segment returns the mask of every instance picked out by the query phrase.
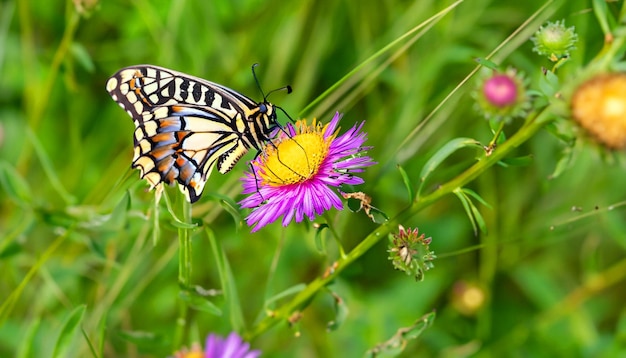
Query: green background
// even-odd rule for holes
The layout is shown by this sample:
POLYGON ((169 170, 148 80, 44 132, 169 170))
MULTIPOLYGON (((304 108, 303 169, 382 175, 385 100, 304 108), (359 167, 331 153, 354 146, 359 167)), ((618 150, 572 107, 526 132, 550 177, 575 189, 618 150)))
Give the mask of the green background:
MULTIPOLYGON (((99 357, 168 356, 181 345, 203 340, 208 333, 228 334, 234 327, 226 310, 221 316, 191 309, 181 337, 176 329, 180 306, 178 280, 177 231, 162 200, 157 219, 161 231, 155 234, 153 195, 131 167, 133 122, 110 98, 104 88, 107 78, 121 67, 145 63, 163 66, 220 83, 261 101, 250 67, 254 62, 264 91, 291 84, 294 93, 274 92, 270 100, 295 117, 329 121, 336 110, 343 113, 342 129, 364 120, 372 157, 379 163, 362 174, 366 183, 356 188, 371 196, 373 205, 392 217, 409 204, 407 191, 396 165, 402 165, 416 188, 423 165, 444 144, 457 137, 470 137, 487 144, 493 137, 488 124, 475 109, 471 94, 475 79, 463 82, 478 64, 473 60, 498 50, 491 61, 521 70, 533 88, 550 62, 532 51, 531 35, 546 21, 565 20, 566 26, 575 26, 580 38, 569 62, 559 69, 558 76, 566 83, 602 48, 604 37, 590 1, 468 1, 361 67, 313 108, 306 106, 376 52, 452 3, 448 1, 147 1, 16 1, 0 1, 0 253, 0 356, 52 356, 60 336, 68 339, 56 352, 61 356, 91 356, 88 339, 99 357), (71 311, 84 304, 86 309, 78 331, 60 333, 71 311)), ((403 356, 569 356, 617 356, 626 352, 625 277, 624 153, 608 153, 583 136, 572 149, 543 130, 513 154, 532 158, 525 166, 493 166, 469 185, 492 206, 478 205, 489 231, 475 234, 461 203, 450 194, 402 224, 433 237, 430 247, 439 257, 421 283, 391 267, 384 239, 342 273, 329 288, 344 300, 349 314, 336 330, 327 332, 327 323, 335 319, 332 294, 321 289, 294 329, 282 322, 252 340, 252 347, 271 357, 356 357, 433 310, 438 314, 433 324, 418 339, 409 341, 403 356), (460 295, 467 286, 477 287, 485 302, 476 309, 464 310, 460 295), (550 178, 564 152, 577 157, 558 178, 550 178)), ((193 206, 194 221, 212 229, 229 261, 247 328, 265 314, 264 301, 290 287, 318 278, 339 255, 334 240, 328 239, 326 253, 317 250, 315 230, 309 221, 284 227, 274 222, 253 235, 241 220, 248 212, 235 212, 219 198, 241 199, 239 181, 252 152, 227 175, 211 175, 202 200, 193 206)), ((221 289, 217 266, 204 229, 193 235, 192 283, 207 289, 221 289)), ((330 222, 348 251, 377 226, 361 212, 333 211, 314 222, 330 222)), ((424 186, 427 193, 474 163, 479 151, 463 149, 446 160, 424 186)), ((623 2, 607 2, 610 13, 617 14, 623 2)), ((222 295, 210 299, 220 308, 229 307, 222 295)), ((513 134, 520 123, 512 122, 504 131, 513 134)))

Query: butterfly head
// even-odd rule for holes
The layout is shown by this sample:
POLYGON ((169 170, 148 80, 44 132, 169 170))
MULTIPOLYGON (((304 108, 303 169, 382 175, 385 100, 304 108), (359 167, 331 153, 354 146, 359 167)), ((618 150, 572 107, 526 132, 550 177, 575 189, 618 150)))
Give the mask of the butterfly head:
POLYGON ((270 103, 266 101, 259 103, 257 110, 258 117, 257 123, 259 124, 264 141, 269 140, 274 130, 280 126, 277 120, 276 107, 270 103))

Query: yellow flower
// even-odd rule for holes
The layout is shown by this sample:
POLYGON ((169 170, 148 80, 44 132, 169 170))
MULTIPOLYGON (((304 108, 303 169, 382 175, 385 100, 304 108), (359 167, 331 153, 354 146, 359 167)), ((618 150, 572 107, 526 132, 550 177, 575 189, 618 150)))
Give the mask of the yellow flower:
POLYGON ((614 149, 622 149, 626 147, 626 73, 613 73, 595 76, 578 87, 573 95, 571 103, 573 117, 582 127, 604 145, 614 149))

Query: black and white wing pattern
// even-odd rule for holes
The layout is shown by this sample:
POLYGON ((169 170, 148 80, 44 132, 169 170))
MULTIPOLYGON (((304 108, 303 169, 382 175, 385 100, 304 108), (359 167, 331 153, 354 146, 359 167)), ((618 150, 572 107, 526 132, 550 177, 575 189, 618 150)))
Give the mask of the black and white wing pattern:
POLYGON ((221 174, 227 173, 250 148, 260 150, 269 139, 269 135, 277 125, 275 107, 266 101, 258 103, 231 89, 215 83, 168 69, 150 65, 137 65, 121 69, 108 79, 106 88, 111 96, 132 118, 135 123, 133 168, 139 168, 141 177, 147 180, 152 189, 164 183, 169 185, 178 184, 191 203, 199 200, 211 171, 216 166, 221 174))

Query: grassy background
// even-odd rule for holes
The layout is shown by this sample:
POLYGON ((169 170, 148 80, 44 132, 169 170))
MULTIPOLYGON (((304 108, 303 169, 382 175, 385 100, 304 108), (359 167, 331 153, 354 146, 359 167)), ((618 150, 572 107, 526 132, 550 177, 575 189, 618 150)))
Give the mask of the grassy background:
MULTIPOLYGON (((603 38, 589 0, 553 1, 537 14, 545 1, 465 1, 438 22, 364 66, 315 107, 306 105, 377 51, 452 3, 448 1, 303 2, 259 1, 94 1, 1 1, 0 5, 0 260, 0 356, 52 356, 58 337, 70 339, 59 347, 60 356, 90 356, 86 336, 101 356, 166 356, 180 345, 203 339, 210 331, 226 335, 234 326, 229 316, 190 310, 182 335, 176 328, 179 315, 177 232, 164 205, 155 215, 152 196, 131 166, 133 123, 103 90, 107 77, 123 66, 150 62, 221 83, 260 100, 249 66, 258 62, 257 74, 265 91, 290 83, 294 94, 274 93, 270 99, 295 117, 316 117, 327 123, 335 111, 345 112, 342 127, 365 120, 372 156, 379 164, 364 173, 366 183, 358 188, 372 196, 374 205, 392 217, 409 203, 396 163, 403 166, 416 185, 421 167, 442 145, 456 137, 472 137, 486 144, 492 137, 487 123, 474 109, 470 94, 474 80, 462 86, 433 114, 433 110, 475 69, 474 57, 485 57, 501 45, 493 61, 522 70, 534 86, 549 62, 533 53, 529 37, 544 21, 565 19, 566 25, 575 25, 580 39, 570 61, 558 72, 563 81, 571 78, 601 49, 603 38), (64 336, 60 331, 71 311, 86 304, 80 330, 64 336), (91 10, 79 16, 75 2, 91 10), (154 236, 156 214, 160 231, 154 236)), ((460 202, 448 195, 405 223, 434 238, 431 248, 440 257, 421 283, 393 269, 387 258, 385 239, 342 273, 330 288, 344 299, 350 314, 336 331, 326 332, 327 323, 335 318, 332 295, 322 290, 310 304, 295 330, 283 322, 251 341, 269 357, 357 356, 434 309, 438 314, 433 326, 407 345, 405 356, 616 356, 626 351, 625 276, 626 221, 620 204, 625 198, 623 153, 607 154, 585 139, 576 146, 577 159, 562 176, 548 180, 566 146, 543 131, 517 150, 516 155, 533 155, 526 167, 493 167, 468 186, 488 201, 492 208, 480 207, 489 231, 475 235, 460 202), (477 288, 486 301, 476 309, 464 310, 460 294, 467 285, 477 288)), ((271 225, 254 234, 221 204, 217 194, 240 200, 239 178, 247 166, 239 164, 229 175, 212 175, 202 200, 193 207, 193 218, 214 232, 229 261, 247 328, 265 314, 264 300, 286 289, 319 276, 339 255, 331 239, 326 254, 317 252, 312 224, 271 225)), ((207 289, 220 289, 220 279, 205 230, 194 234, 192 282, 207 289)), ((377 226, 361 213, 333 212, 315 222, 331 221, 349 250, 377 226)), ((478 153, 464 150, 447 160, 428 184, 429 191, 470 165, 478 153)), ((228 311, 224 297, 218 294, 211 301, 228 311)), ((622 2, 608 2, 610 11, 617 12, 622 2)))

